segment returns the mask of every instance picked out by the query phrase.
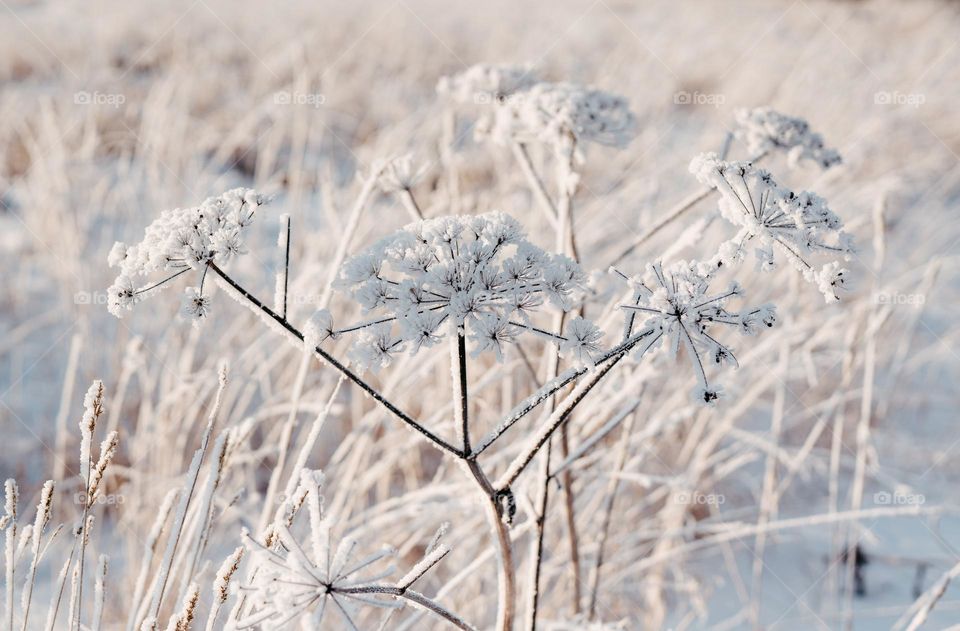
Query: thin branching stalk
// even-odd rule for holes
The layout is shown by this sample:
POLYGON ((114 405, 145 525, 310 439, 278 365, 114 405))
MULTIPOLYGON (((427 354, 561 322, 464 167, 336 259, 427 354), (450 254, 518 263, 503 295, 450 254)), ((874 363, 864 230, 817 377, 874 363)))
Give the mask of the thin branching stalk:
POLYGON ((547 192, 544 184, 533 165, 528 151, 524 144, 515 141, 512 146, 513 152, 519 164, 538 203, 545 215, 553 226, 557 227, 562 219, 556 206, 547 192))
POLYGON ((499 588, 498 609, 496 627, 497 631, 509 631, 514 627, 516 582, 512 550, 512 543, 508 526, 505 520, 510 518, 504 515, 504 511, 499 502, 499 496, 477 462, 471 459, 463 459, 465 464, 485 497, 486 516, 495 537, 498 562, 498 584, 499 588))
POLYGON ((289 278, 291 238, 291 220, 290 216, 285 214, 281 218, 281 223, 280 244, 283 248, 284 252, 284 266, 277 281, 277 291, 281 293, 280 299, 277 306, 281 317, 287 318, 288 308, 289 278))
MULTIPOLYGON (((298 370, 294 381, 289 414, 281 430, 281 434, 277 450, 277 459, 270 476, 258 527, 258 532, 264 532, 268 528, 273 516, 272 507, 277 505, 276 496, 280 486, 283 473, 286 467, 288 454, 292 443, 293 434, 296 428, 303 388, 309 369, 309 356, 300 358, 298 370)), ((292 471, 291 476, 299 475, 299 471, 292 471)))
POLYGON ((462 453, 467 454, 471 451, 469 428, 469 402, 467 378, 466 335, 463 326, 457 326, 455 337, 451 337, 452 352, 451 361, 452 373, 455 390, 454 405, 457 424, 461 433, 462 443, 462 453))
MULTIPOLYGON (((610 262, 610 266, 618 265, 629 256, 638 248, 697 205, 700 202, 713 194, 716 189, 710 188, 705 188, 700 191, 691 194, 679 202, 667 212, 661 220, 643 232, 626 248, 610 262)), ((765 157, 767 153, 761 153, 754 157, 750 162, 758 162, 765 157)))
POLYGON ((451 374, 455 389, 454 406, 463 441, 463 449, 459 457, 464 460, 469 471, 484 498, 487 517, 490 523, 499 553, 498 580, 500 596, 498 600, 497 629, 504 631, 512 630, 515 607, 515 573, 512 556, 512 546, 508 529, 497 497, 487 477, 475 460, 465 460, 465 454, 470 454, 469 401, 465 336, 462 326, 457 328, 455 337, 451 337, 451 374))
POLYGON ((611 369, 626 355, 625 351, 593 371, 589 378, 579 383, 535 433, 518 456, 516 456, 507 469, 494 484, 494 488, 499 491, 505 491, 511 486, 557 429, 566 421, 577 406, 611 369))
POLYGON ((19 490, 16 483, 12 478, 5 481, 5 512, 4 521, 6 525, 4 556, 5 560, 5 600, 7 615, 7 627, 9 631, 14 631, 14 588, 16 560, 15 556, 17 532, 17 509, 19 490))
MULTIPOLYGON (((44 631, 53 631, 55 628, 56 621, 65 590, 66 579, 72 566, 76 553, 77 546, 75 542, 71 547, 70 553, 57 579, 58 585, 53 594, 48 612, 47 621, 44 631)), ((80 530, 74 529, 74 538, 80 536, 80 530)))
POLYGON ((540 598, 540 581, 542 565, 546 517, 549 499, 550 475, 550 461, 552 449, 552 442, 548 441, 539 456, 540 460, 535 487, 538 493, 534 500, 534 534, 531 540, 528 582, 526 617, 524 627, 530 631, 535 631, 540 598))
POLYGON ((541 387, 512 410, 479 442, 469 457, 475 458, 486 450, 520 420, 533 411, 543 403, 551 398, 554 394, 590 371, 616 358, 618 362, 623 353, 629 352, 642 340, 652 335, 653 330, 646 330, 638 334, 627 337, 619 344, 598 357, 593 368, 587 366, 583 366, 567 369, 556 378, 541 387))
MULTIPOLYGON (((314 354, 339 372, 410 427, 421 434, 437 447, 454 455, 461 455, 460 450, 427 429, 388 400, 364 380, 320 347, 315 347, 314 354)), ((282 318, 226 274, 212 262, 210 268, 219 285, 239 301, 265 320, 271 328, 283 334, 300 349, 303 343, 303 334, 286 320, 282 318)))
POLYGON ((423 220, 424 216, 423 212, 410 188, 403 188, 398 192, 401 202, 413 221, 423 220))
POLYGON ((646 329, 603 355, 594 367, 589 370, 590 377, 579 383, 563 400, 557 408, 528 441, 526 446, 519 455, 515 457, 508 468, 494 484, 494 488, 501 492, 508 489, 546 442, 579 404, 610 370, 632 350, 641 341, 654 335, 653 329, 646 329))
POLYGON ((475 627, 471 625, 458 616, 435 601, 418 592, 405 588, 388 585, 367 585, 353 588, 335 588, 332 593, 340 593, 346 595, 368 595, 379 594, 388 595, 407 600, 445 620, 454 626, 465 631, 476 631, 475 627))
POLYGON ((163 598, 175 555, 177 551, 189 507, 196 488, 201 466, 207 451, 210 438, 215 426, 216 418, 222 403, 223 393, 226 383, 226 368, 221 368, 219 379, 219 385, 207 420, 207 424, 201 439, 200 447, 195 451, 180 498, 165 553, 158 571, 157 581, 151 600, 148 617, 154 619, 158 618, 163 598))
POLYGON ((588 620, 594 620, 596 616, 596 609, 600 588, 601 572, 605 558, 605 552, 613 514, 613 510, 621 480, 620 475, 624 468, 630 451, 629 446, 636 415, 631 412, 624 423, 615 458, 614 466, 609 479, 601 510, 602 515, 596 543, 596 555, 588 578, 589 601, 587 608, 588 620))
POLYGON ((27 631, 37 567, 40 559, 42 535, 50 519, 54 481, 49 479, 43 486, 32 533, 32 557, 27 579, 21 601, 23 612, 23 620, 22 631, 27 631))
POLYGON ((166 495, 161 503, 151 528, 143 545, 142 565, 135 583, 130 605, 130 610, 125 628, 129 631, 134 631, 140 611, 143 605, 143 596, 146 589, 150 571, 158 546, 159 540, 166 522, 170 515, 179 493, 178 489, 172 489, 166 495))
POLYGON ((103 617, 105 593, 105 586, 108 568, 108 557, 105 555, 100 555, 99 559, 97 576, 95 586, 95 599, 93 615, 90 627, 92 631, 100 631, 103 617))

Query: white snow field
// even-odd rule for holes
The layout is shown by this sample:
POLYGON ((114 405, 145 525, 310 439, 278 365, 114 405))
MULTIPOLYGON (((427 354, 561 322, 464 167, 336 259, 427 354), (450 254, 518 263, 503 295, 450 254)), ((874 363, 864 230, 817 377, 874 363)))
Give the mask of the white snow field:
POLYGON ((649 630, 960 629, 960 504, 958 265, 960 261, 960 4, 946 1, 707 0, 375 1, 336 2, 0 0, 0 478, 3 488, 0 629, 436 629, 649 630))

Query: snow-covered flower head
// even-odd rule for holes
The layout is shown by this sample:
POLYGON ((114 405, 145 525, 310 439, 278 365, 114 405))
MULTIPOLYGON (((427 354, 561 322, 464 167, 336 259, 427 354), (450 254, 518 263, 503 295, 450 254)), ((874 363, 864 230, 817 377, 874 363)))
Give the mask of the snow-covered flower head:
POLYGON ((568 357, 578 364, 592 365, 596 357, 601 354, 603 349, 601 344, 603 333, 596 324, 579 316, 570 321, 566 328, 565 339, 561 344, 561 354, 568 357))
MULTIPOLYGON (((117 317, 173 278, 191 270, 204 271, 209 263, 226 264, 232 257, 247 253, 244 243, 244 232, 252 224, 257 209, 266 202, 264 197, 251 189, 238 188, 208 199, 198 206, 165 211, 146 228, 143 241, 130 247, 118 242, 112 247, 108 259, 109 266, 119 268, 120 273, 108 291, 108 309, 117 317), (146 277, 158 272, 173 273, 161 281, 137 288, 136 277, 146 277)), ((210 303, 202 294, 202 281, 200 287, 188 296, 183 312, 195 320, 206 316, 210 303)))
POLYGON ((393 549, 385 547, 365 558, 359 559, 354 558, 357 541, 343 538, 339 543, 332 540, 332 523, 325 517, 321 522, 311 526, 311 550, 304 547, 284 525, 277 528, 281 552, 266 548, 247 535, 243 539, 256 570, 249 585, 243 587, 251 597, 250 612, 238 621, 237 629, 256 628, 279 629, 298 619, 320 625, 328 608, 350 619, 354 607, 360 603, 390 608, 396 606, 395 601, 384 596, 364 595, 362 591, 354 593, 353 588, 378 581, 394 572, 393 566, 383 567, 382 561, 396 556, 393 549), (379 566, 379 571, 370 571, 379 566))
POLYGON ((708 366, 738 365, 733 351, 714 337, 711 330, 716 326, 733 328, 745 335, 752 335, 775 324, 776 316, 775 309, 771 304, 735 312, 727 308, 729 302, 743 293, 735 282, 722 292, 711 292, 710 285, 716 270, 715 266, 702 263, 679 261, 665 269, 659 264, 650 265, 646 276, 629 279, 637 295, 636 303, 621 305, 624 309, 646 316, 643 326, 653 329, 654 333, 647 344, 638 348, 644 353, 666 341, 668 357, 675 357, 680 349, 684 348, 694 368, 698 382, 693 396, 698 402, 709 405, 715 402, 722 394, 722 389, 709 383, 706 372, 708 366))
POLYGON ((753 244, 760 269, 769 270, 775 266, 774 251, 778 251, 810 282, 817 283, 827 302, 839 300, 838 292, 845 288, 850 273, 840 268, 837 257, 848 258, 854 252, 853 239, 842 230, 842 220, 830 210, 824 199, 811 192, 796 193, 778 184, 769 173, 746 162, 725 162, 712 153, 699 155, 690 163, 690 170, 701 182, 718 190, 721 196, 719 207, 722 216, 740 229, 735 238, 721 246, 720 260, 728 264, 742 261, 747 244, 753 244), (830 254, 834 259, 818 270, 809 259, 816 254, 830 254))
POLYGON ((621 148, 630 143, 636 134, 636 121, 624 97, 589 87, 566 83, 540 82, 505 99, 497 105, 490 129, 486 130, 495 141, 504 143, 516 141, 523 142, 539 141, 557 149, 568 147, 571 140, 582 146, 590 142, 621 148))
POLYGON ((250 597, 235 628, 281 629, 298 618, 302 628, 321 628, 326 610, 332 610, 344 628, 356 629, 355 609, 362 606, 397 608, 403 605, 397 600, 405 595, 412 585, 444 558, 450 549, 439 541, 444 531, 443 526, 427 548, 423 558, 399 579, 386 580, 397 572, 393 561, 397 551, 387 545, 364 557, 356 558, 357 541, 347 536, 336 542, 334 534, 335 519, 323 512, 324 501, 321 494, 322 476, 318 471, 304 470, 295 495, 306 507, 309 523, 307 544, 301 543, 291 530, 295 514, 272 524, 275 535, 266 547, 244 532, 243 540, 253 567, 250 582, 242 588, 250 597))
POLYGON ((378 314, 355 344, 353 356, 362 366, 386 366, 392 355, 408 347, 413 352, 434 345, 449 331, 463 327, 474 345, 475 354, 490 349, 500 356, 503 346, 529 327, 527 318, 545 302, 567 311, 585 287, 586 278, 578 265, 567 256, 547 253, 528 241, 519 223, 507 214, 493 212, 476 216, 450 216, 416 222, 376 243, 369 249, 345 261, 337 286, 348 291, 366 311, 378 314))
POLYGON ((460 104, 487 104, 498 103, 517 92, 528 88, 539 80, 528 66, 501 64, 477 64, 460 73, 441 78, 437 86, 438 94, 460 104))
POLYGON ((787 116, 768 107, 740 109, 735 112, 735 118, 738 126, 735 136, 746 144, 751 155, 756 156, 774 150, 786 151, 791 167, 807 160, 817 163, 820 167, 825 169, 841 163, 842 159, 836 150, 826 147, 821 135, 812 131, 808 123, 803 119, 787 116))
POLYGON ((203 295, 199 287, 186 287, 182 307, 182 315, 194 326, 198 326, 208 316, 210 307, 210 297, 203 295))

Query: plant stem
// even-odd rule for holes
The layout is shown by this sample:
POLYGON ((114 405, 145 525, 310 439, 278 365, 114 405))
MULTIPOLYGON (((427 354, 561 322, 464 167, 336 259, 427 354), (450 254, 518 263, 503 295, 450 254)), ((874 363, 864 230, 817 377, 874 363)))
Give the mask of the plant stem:
POLYGON ((459 325, 456 329, 456 339, 451 338, 451 342, 455 349, 452 353, 451 361, 452 367, 452 374, 456 391, 455 402, 457 420, 462 436, 463 454, 469 454, 471 450, 469 431, 469 403, 467 383, 467 368, 465 338, 465 329, 459 325))
POLYGON ((512 545, 508 527, 502 518, 500 507, 497 500, 497 494, 494 488, 475 460, 462 458, 486 499, 486 511, 487 517, 496 539, 498 553, 498 579, 500 596, 498 600, 498 610, 496 627, 497 631, 510 631, 513 627, 513 620, 515 616, 515 574, 512 555, 512 545))
MULTIPOLYGON (((462 452, 429 430, 397 407, 361 378, 327 352, 318 346, 312 350, 316 355, 351 381, 402 421, 425 437, 437 447, 454 455, 461 456, 462 452)), ((303 342, 303 334, 285 319, 281 317, 227 275, 215 263, 210 263, 210 269, 214 272, 216 281, 226 291, 252 311, 262 317, 275 330, 283 334, 300 347, 303 342)))
POLYGON ((423 220, 424 218, 423 212, 410 189, 404 189, 398 193, 402 203, 410 215, 412 220, 415 221, 423 220))
POLYGON ((545 530, 546 515, 549 498, 550 477, 549 472, 551 453, 551 443, 549 440, 543 449, 536 487, 538 494, 534 501, 535 535, 531 543, 531 552, 528 599, 524 629, 535 631, 540 594, 540 580, 545 530))
MULTIPOLYGON (((475 458, 490 446, 517 422, 535 409, 555 393, 588 372, 591 368, 582 366, 564 371, 558 378, 546 384, 529 397, 513 410, 494 427, 467 458, 475 458)), ((614 359, 619 360, 622 354, 630 352, 639 342, 653 334, 653 330, 647 329, 637 334, 626 338, 619 344, 597 358, 594 368, 599 367, 614 359)))
MULTIPOLYGON (((668 211, 663 219, 648 229, 638 237, 609 264, 612 266, 617 265, 636 250, 640 246, 646 242, 701 201, 711 195, 717 189, 711 188, 705 188, 699 192, 691 194, 668 211)), ((751 162, 757 162, 766 156, 765 152, 753 157, 751 162)))
POLYGON ((506 631, 511 630, 514 615, 515 581, 510 535, 507 526, 503 521, 497 495, 485 474, 475 459, 466 459, 471 450, 469 436, 469 400, 467 376, 467 363, 464 327, 458 326, 456 330, 456 339, 451 338, 451 371, 455 389, 454 404, 462 434, 463 450, 459 458, 463 460, 485 499, 486 514, 491 523, 499 553, 498 578, 500 594, 498 601, 497 630, 506 631))
POLYGON ((547 192, 542 180, 536 172, 534 168, 528 152, 525 145, 517 142, 512 145, 513 152, 518 161, 532 191, 550 222, 552 226, 557 226, 560 220, 560 216, 555 205, 547 192))
POLYGON ((497 481, 494 486, 495 490, 502 491, 508 489, 559 427, 564 423, 576 407, 612 368, 629 352, 624 350, 600 367, 594 370, 591 378, 578 384, 576 388, 565 398, 557 409, 533 436, 521 453, 512 461, 507 470, 497 481))
POLYGON ((598 537, 596 558, 589 579, 590 599, 588 607, 588 620, 594 620, 599 590, 601 569, 604 561, 604 554, 615 501, 620 484, 620 474, 624 468, 629 451, 629 444, 634 420, 636 415, 631 412, 623 427, 620 443, 613 470, 608 482, 607 492, 602 507, 601 527, 598 537))
POLYGON ((332 592, 346 595, 355 594, 379 594, 390 595, 408 600, 419 605, 425 609, 446 620, 456 627, 465 631, 476 631, 476 628, 432 599, 412 590, 388 585, 369 585, 360 587, 335 588, 332 592))

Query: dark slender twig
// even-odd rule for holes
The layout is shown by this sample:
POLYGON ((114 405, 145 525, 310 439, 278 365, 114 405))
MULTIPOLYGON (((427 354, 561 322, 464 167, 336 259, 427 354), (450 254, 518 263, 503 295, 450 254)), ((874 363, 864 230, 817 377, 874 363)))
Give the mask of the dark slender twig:
MULTIPOLYGON (((354 383, 403 422, 421 434, 439 448, 457 456, 463 456, 461 451, 429 430, 393 404, 360 377, 319 346, 313 349, 315 354, 354 383)), ((229 291, 235 292, 246 301, 252 309, 266 318, 271 325, 276 325, 279 330, 302 344, 304 337, 301 332, 251 294, 225 273, 214 263, 210 263, 210 268, 229 291)))
POLYGON ((465 332, 463 327, 458 327, 456 332, 457 338, 457 360, 458 368, 459 390, 460 415, 463 446, 462 453, 467 454, 471 451, 469 431, 469 405, 467 385, 467 368, 465 338, 465 332))
POLYGON ((284 276, 282 311, 281 315, 283 318, 287 318, 288 300, 289 274, 290 256, 291 224, 290 215, 286 215, 286 228, 284 274, 284 276))
MULTIPOLYGON (((589 371, 589 367, 583 366, 576 368, 571 368, 560 374, 557 378, 546 384, 529 397, 519 406, 509 413, 474 449, 467 457, 475 458, 488 448, 517 422, 553 396, 557 392, 589 371)), ((626 339, 618 345, 598 357, 595 366, 599 366, 624 353, 628 352, 643 339, 653 333, 650 328, 626 339)))

